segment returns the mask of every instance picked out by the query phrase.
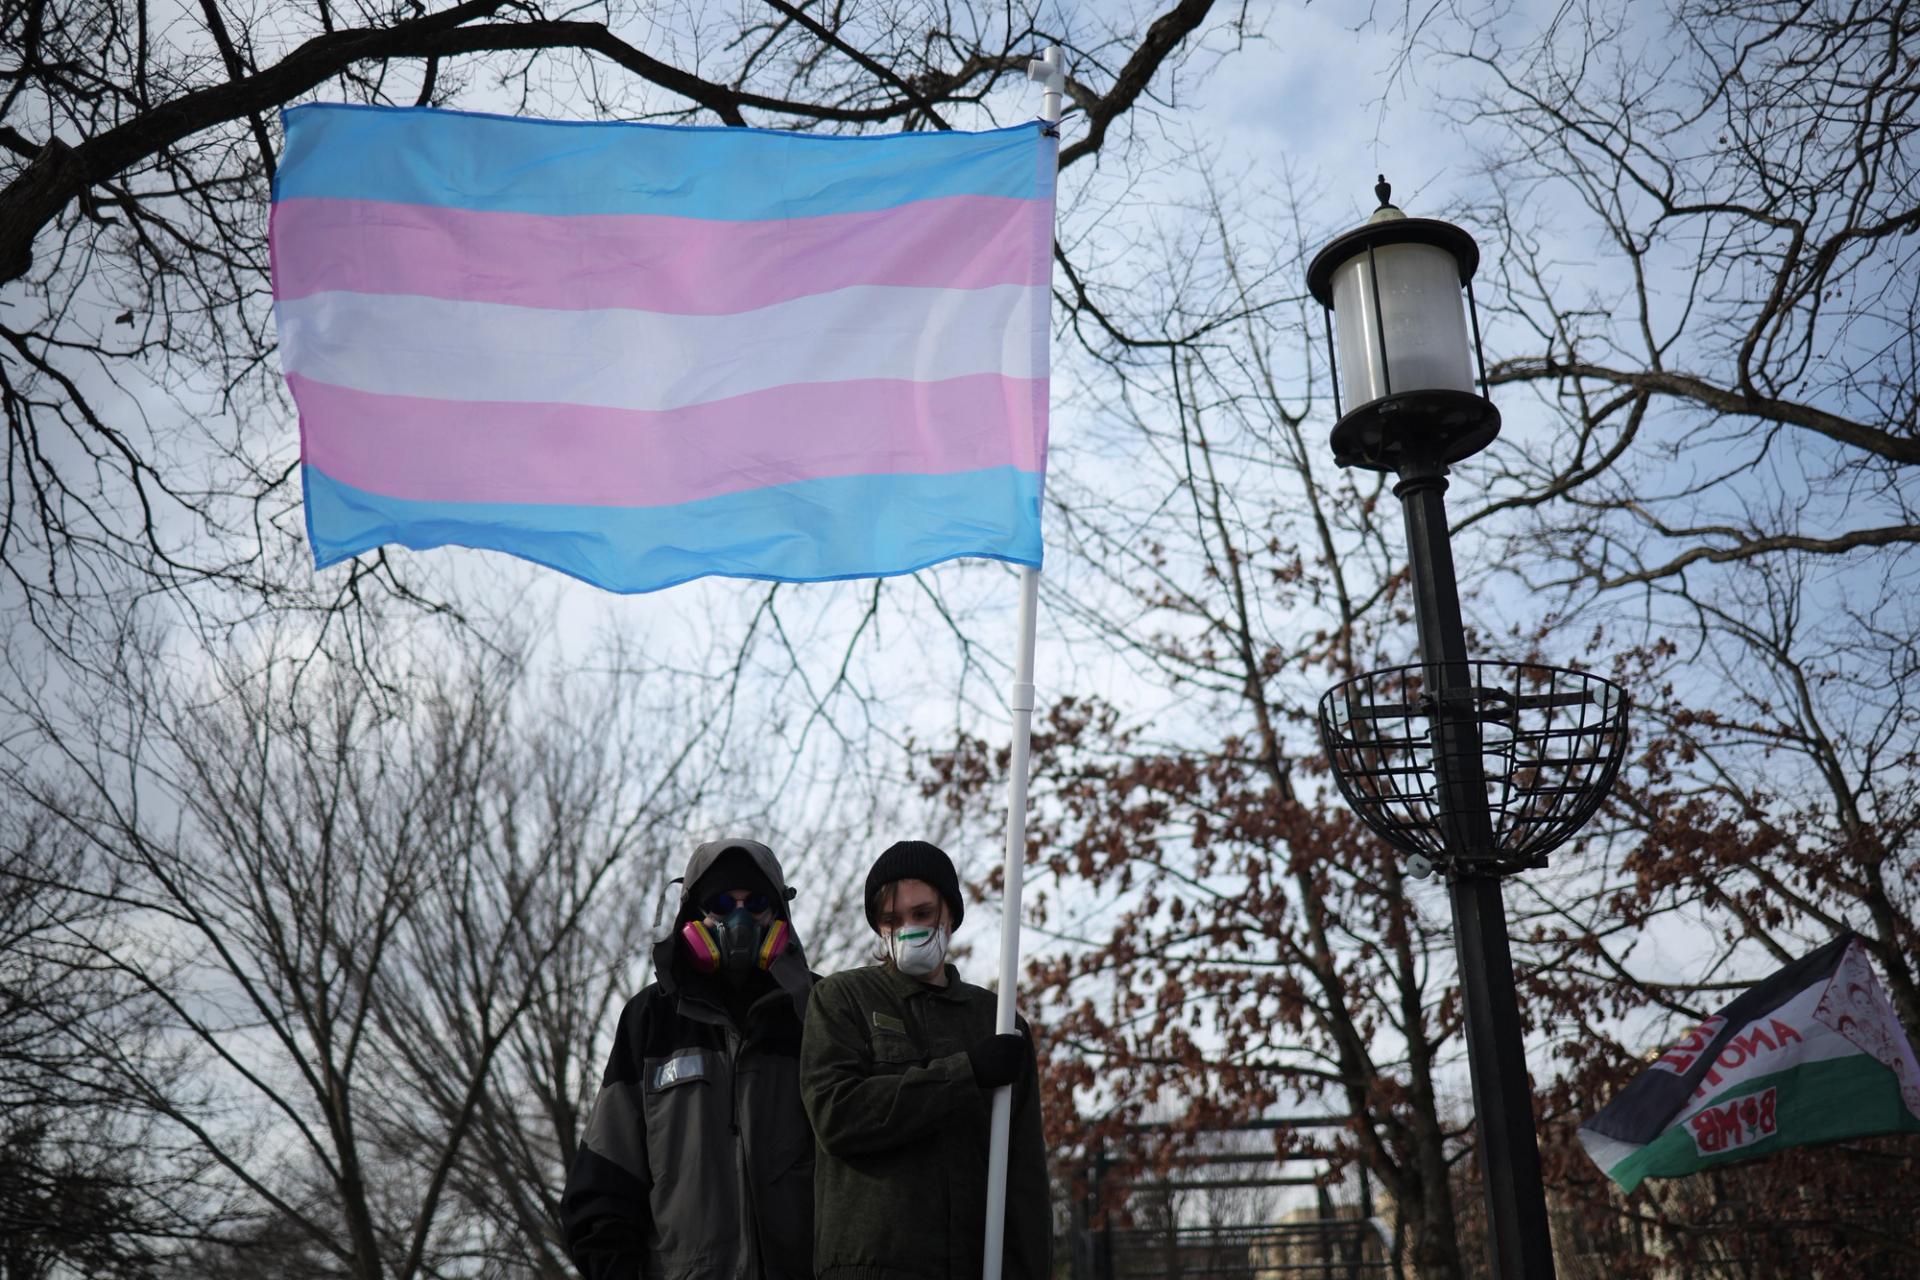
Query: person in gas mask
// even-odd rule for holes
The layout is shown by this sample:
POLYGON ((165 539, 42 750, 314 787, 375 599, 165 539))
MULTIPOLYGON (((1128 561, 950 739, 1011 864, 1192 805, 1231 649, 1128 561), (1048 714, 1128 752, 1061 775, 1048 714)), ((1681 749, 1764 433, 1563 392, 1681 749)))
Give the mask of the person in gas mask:
POLYGON ((886 949, 879 963, 826 977, 815 986, 803 1036, 800 1084, 816 1138, 815 1264, 821 1280, 878 1280, 882 1277, 975 1280, 982 1272, 992 1089, 1009 1084, 1013 1090, 1002 1275, 1012 1280, 1042 1280, 1050 1274, 1051 1213, 1034 1050, 1024 1019, 1015 1034, 996 1035, 996 996, 961 979, 946 957, 952 934, 962 923, 964 907, 954 866, 943 850, 923 841, 902 841, 883 852, 865 879, 866 918, 886 949))
POLYGON ((653 950, 657 978, 624 1006, 602 1082, 562 1193, 561 1218, 567 1249, 586 1280, 801 1280, 812 1276, 813 1141, 800 1100, 797 1071, 802 1025, 813 981, 788 914, 791 890, 771 849, 753 840, 729 839, 699 845, 687 867, 674 926, 653 950))

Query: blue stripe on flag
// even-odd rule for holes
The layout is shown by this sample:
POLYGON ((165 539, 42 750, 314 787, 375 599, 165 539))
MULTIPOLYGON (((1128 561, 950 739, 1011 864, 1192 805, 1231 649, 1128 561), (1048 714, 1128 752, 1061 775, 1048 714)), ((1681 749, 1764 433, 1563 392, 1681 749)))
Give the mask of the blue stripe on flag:
POLYGON ((274 198, 332 197, 548 215, 649 214, 741 221, 872 211, 934 197, 980 195, 1033 199, 1051 195, 1054 170, 1037 122, 984 133, 937 132, 837 137, 752 129, 534 120, 432 109, 309 104, 283 110, 286 144, 274 186, 274 198))
POLYGON ((386 497, 343 484, 308 464, 303 469, 310 542, 318 569, 390 542, 420 549, 449 545, 501 551, 551 567, 610 591, 630 593, 657 590, 706 575, 797 582, 906 574, 958 556, 977 556, 1039 566, 1042 552, 1040 521, 1042 476, 1008 467, 939 475, 867 475, 802 481, 669 506, 642 508, 537 504, 424 502, 386 497))

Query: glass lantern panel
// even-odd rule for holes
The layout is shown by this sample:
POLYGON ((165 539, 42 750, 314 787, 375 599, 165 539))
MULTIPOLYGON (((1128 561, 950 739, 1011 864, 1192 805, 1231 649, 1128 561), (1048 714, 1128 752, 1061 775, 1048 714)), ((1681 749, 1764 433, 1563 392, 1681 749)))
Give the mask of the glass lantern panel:
POLYGON ((1336 269, 1331 278, 1344 406, 1349 411, 1389 393, 1403 392, 1436 389, 1474 391, 1472 359, 1458 266, 1451 252, 1431 244, 1394 244, 1374 249, 1380 276, 1379 298, 1385 323, 1376 312, 1368 253, 1362 251, 1336 269))

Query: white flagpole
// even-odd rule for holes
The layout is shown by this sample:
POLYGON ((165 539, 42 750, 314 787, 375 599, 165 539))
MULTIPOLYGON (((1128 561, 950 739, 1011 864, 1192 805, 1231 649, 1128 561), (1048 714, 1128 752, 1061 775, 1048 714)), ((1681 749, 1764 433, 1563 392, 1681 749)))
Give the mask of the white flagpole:
MULTIPOLYGON (((1038 572, 1035 567, 1023 567, 1020 574, 1019 645, 1010 699, 1013 721, 1004 866, 1004 890, 996 1031, 1004 1035, 1015 1031, 1031 723, 1035 702, 1033 685, 1038 572)), ((1011 1110, 1011 1086, 1003 1086, 993 1091, 991 1121, 983 1265, 983 1280, 999 1280, 1002 1274, 1011 1110)), ((1057 126, 1061 118, 1065 79, 1060 49, 1056 45, 1028 63, 1028 79, 1043 85, 1042 119, 1057 126)))

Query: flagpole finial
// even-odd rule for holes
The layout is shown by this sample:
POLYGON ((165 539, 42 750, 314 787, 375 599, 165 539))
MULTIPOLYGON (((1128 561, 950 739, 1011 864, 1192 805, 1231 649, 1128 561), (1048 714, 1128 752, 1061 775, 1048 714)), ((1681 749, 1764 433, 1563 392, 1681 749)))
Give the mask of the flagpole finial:
POLYGON ((1027 75, 1030 82, 1039 83, 1043 88, 1043 103, 1041 117, 1050 124, 1058 124, 1062 114, 1062 101, 1066 79, 1060 47, 1056 45, 1047 48, 1040 56, 1030 59, 1027 65, 1027 75))

